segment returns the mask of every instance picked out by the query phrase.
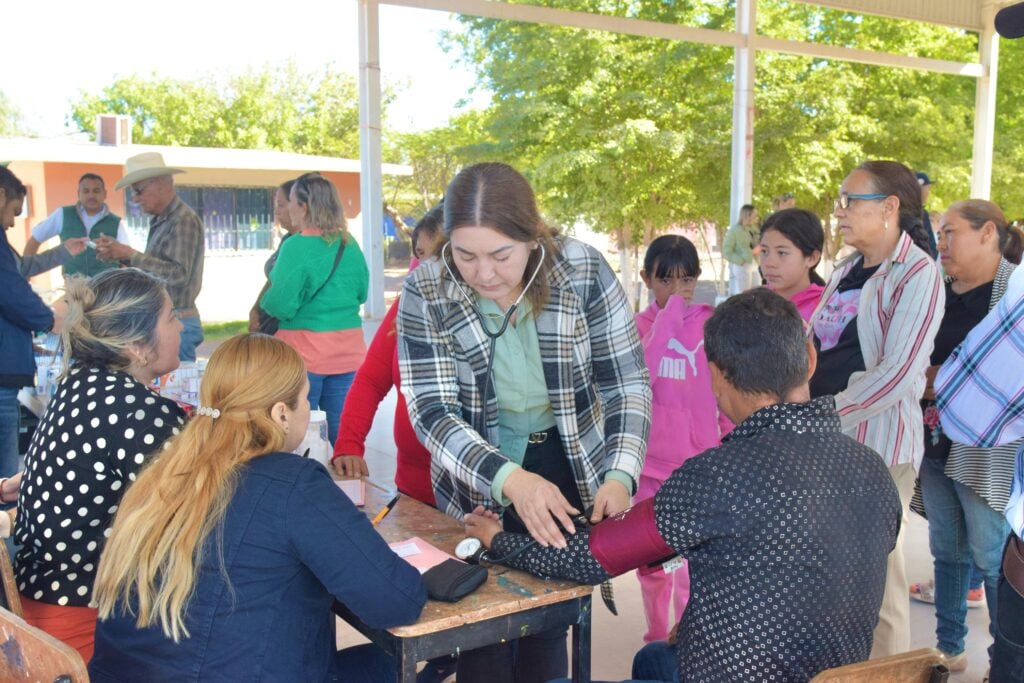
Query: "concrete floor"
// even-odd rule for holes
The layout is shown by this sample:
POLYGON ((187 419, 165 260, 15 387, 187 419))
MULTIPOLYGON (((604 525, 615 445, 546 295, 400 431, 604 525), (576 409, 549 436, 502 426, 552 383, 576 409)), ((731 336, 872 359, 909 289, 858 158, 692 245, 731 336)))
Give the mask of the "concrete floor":
MULTIPOLYGON (((638 582, 632 572, 613 581, 619 615, 615 616, 609 612, 595 594, 592 648, 592 672, 595 680, 621 680, 629 677, 633 654, 642 647, 645 626, 638 582)), ((394 482, 394 452, 391 421, 394 411, 395 394, 393 390, 381 405, 367 441, 367 462, 372 480, 379 482, 394 482)), ((988 614, 985 608, 968 610, 969 633, 967 643, 969 666, 966 672, 952 676, 950 680, 960 683, 980 683, 988 665, 987 648, 992 641, 988 633, 988 614)), ((908 527, 906 556, 908 575, 912 581, 926 581, 932 577, 932 561, 928 547, 926 521, 912 512, 908 527)), ((913 649, 935 646, 935 624, 934 607, 911 600, 912 645, 913 649)), ((339 629, 339 645, 346 646, 363 641, 359 635, 346 627, 339 629)), ((376 324, 365 324, 368 340, 375 331, 376 324)))

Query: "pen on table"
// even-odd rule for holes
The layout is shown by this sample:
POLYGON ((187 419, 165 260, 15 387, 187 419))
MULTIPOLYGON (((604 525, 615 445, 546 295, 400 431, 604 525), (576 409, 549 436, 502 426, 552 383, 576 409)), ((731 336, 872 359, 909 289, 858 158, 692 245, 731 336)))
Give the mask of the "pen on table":
POLYGON ((396 494, 394 498, 383 508, 382 508, 372 520, 371 525, 375 526, 385 517, 389 514, 399 500, 400 494, 396 494))

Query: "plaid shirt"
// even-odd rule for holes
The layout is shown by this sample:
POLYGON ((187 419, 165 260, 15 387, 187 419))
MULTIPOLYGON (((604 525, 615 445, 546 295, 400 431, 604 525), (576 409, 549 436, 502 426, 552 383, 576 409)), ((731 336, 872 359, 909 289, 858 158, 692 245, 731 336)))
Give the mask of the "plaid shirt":
MULTIPOLYGON (((940 369, 935 382, 937 402, 943 431, 954 441, 984 448, 999 446, 1024 437, 1024 268, 1017 268, 1010 278, 1005 295, 983 321, 973 329, 940 369)), ((1011 495, 1005 511, 1006 518, 1017 535, 1024 536, 1024 448, 1018 451, 1011 495)))
MULTIPOLYGON (((605 260, 594 248, 567 238, 549 276, 551 296, 536 318, 544 374, 558 430, 584 505, 589 506, 605 472, 619 469, 637 480, 642 468, 650 424, 651 389, 642 349, 625 294, 605 260)), ((489 342, 472 307, 436 259, 421 264, 407 279, 400 300, 397 323, 401 386, 417 435, 431 453, 431 472, 438 508, 457 518, 479 504, 493 506, 490 484, 507 459, 499 451, 498 411, 492 382, 486 401, 481 395, 488 363, 489 342)))
POLYGON ((185 312, 187 318, 199 314, 195 309, 195 302, 202 285, 205 246, 203 223, 196 213, 176 195, 171 203, 160 215, 152 217, 145 253, 134 253, 129 264, 163 278, 175 310, 185 312))
MULTIPOLYGON (((907 463, 919 464, 924 452, 923 419, 920 402, 925 386, 925 373, 944 310, 945 291, 935 260, 914 245, 907 233, 902 233, 893 253, 866 282, 861 290, 856 325, 866 370, 852 375, 846 389, 834 397, 845 433, 878 452, 889 467, 907 463)), ((810 320, 811 331, 840 282, 863 256, 856 253, 838 264, 810 320)))

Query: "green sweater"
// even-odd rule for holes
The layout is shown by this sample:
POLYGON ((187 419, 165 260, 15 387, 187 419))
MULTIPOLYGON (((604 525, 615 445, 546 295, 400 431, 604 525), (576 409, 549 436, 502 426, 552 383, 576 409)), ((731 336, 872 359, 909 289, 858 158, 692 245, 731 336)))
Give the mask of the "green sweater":
POLYGON ((280 319, 280 329, 307 330, 321 332, 351 329, 361 327, 360 307, 367 299, 369 272, 359 245, 351 237, 347 237, 343 255, 334 274, 319 293, 313 296, 329 274, 339 245, 338 239, 329 244, 322 237, 297 234, 282 244, 277 261, 269 276, 270 286, 260 301, 261 308, 269 314, 280 319))
POLYGON ((760 230, 756 225, 747 228, 738 222, 729 228, 725 235, 721 252, 724 259, 731 264, 746 265, 755 261, 752 249, 760 241, 760 230))

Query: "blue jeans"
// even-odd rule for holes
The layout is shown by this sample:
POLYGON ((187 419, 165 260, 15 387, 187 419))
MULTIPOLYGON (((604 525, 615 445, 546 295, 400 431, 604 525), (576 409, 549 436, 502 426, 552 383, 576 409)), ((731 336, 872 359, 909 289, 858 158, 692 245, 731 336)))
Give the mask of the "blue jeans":
POLYGON ((989 678, 991 683, 1017 683, 1024 680, 1024 600, 1005 579, 1001 577, 998 588, 998 607, 999 619, 996 625, 996 632, 992 655, 992 665, 989 678))
POLYGON ((9 477, 20 471, 20 466, 18 448, 18 433, 20 417, 20 409, 17 395, 19 390, 16 388, 0 387, 0 477, 9 477))
POLYGON ((180 319, 183 325, 180 337, 179 361, 196 361, 196 353, 197 347, 201 344, 204 339, 201 322, 199 316, 194 316, 180 319))
POLYGON ((308 397, 311 408, 326 411, 329 438, 332 448, 338 434, 342 409, 349 389, 356 372, 328 375, 307 372, 310 386, 308 397))
POLYGON ((991 508, 985 500, 968 487, 944 475, 945 461, 937 459, 924 459, 919 472, 924 505, 929 524, 929 541, 935 568, 935 605, 937 622, 936 631, 938 648, 947 654, 957 655, 964 651, 966 632, 966 599, 972 568, 972 558, 984 577, 986 600, 989 607, 990 632, 994 637, 998 611, 996 598, 1003 551, 1010 529, 1002 515, 991 508))
MULTIPOLYGON (((680 677, 678 660, 675 649, 665 641, 658 641, 646 644, 634 657, 632 665, 631 679, 621 683, 679 683, 680 677)), ((550 683, 570 683, 570 679, 560 679, 550 683)))
POLYGON ((376 683, 380 681, 393 681, 397 679, 397 662, 382 649, 371 643, 343 649, 337 652, 335 658, 335 676, 332 680, 356 683, 376 683))

